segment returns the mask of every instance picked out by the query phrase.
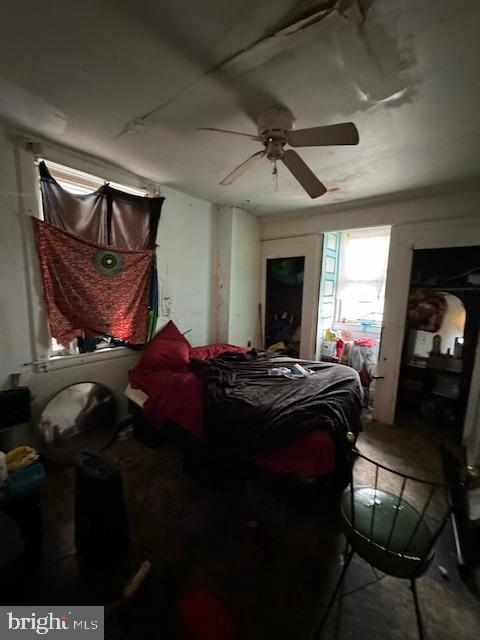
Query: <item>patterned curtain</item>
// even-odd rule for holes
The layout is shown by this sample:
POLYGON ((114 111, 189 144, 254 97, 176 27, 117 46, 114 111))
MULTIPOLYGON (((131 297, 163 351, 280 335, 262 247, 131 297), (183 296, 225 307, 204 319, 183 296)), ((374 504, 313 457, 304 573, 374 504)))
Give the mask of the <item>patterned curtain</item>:
MULTIPOLYGON (((138 341, 140 334, 143 342, 150 339, 155 331, 158 312, 158 290, 154 251, 161 210, 164 197, 151 198, 129 194, 115 189, 106 184, 94 192, 82 195, 75 195, 63 189, 50 174, 46 165, 43 161, 39 166, 41 195, 46 228, 35 224, 35 231, 41 264, 44 289, 52 334, 58 341, 64 343, 66 338, 59 329, 58 319, 52 324, 53 295, 55 288, 61 285, 61 309, 67 309, 67 317, 62 319, 71 327, 78 330, 83 327, 88 335, 95 331, 124 340, 128 340, 118 333, 118 322, 115 334, 113 327, 91 327, 91 319, 82 323, 77 313, 69 317, 73 309, 78 309, 78 302, 70 305, 69 298, 74 293, 63 280, 62 271, 52 266, 52 259, 46 250, 49 241, 61 242, 58 237, 48 231, 49 225, 65 233, 63 241, 70 246, 70 251, 77 252, 67 258, 75 265, 76 253, 82 256, 75 276, 81 288, 90 290, 86 305, 81 304, 82 312, 90 318, 87 308, 100 312, 99 298, 89 286, 87 280, 92 275, 80 265, 86 265, 82 244, 68 242, 73 239, 85 242, 95 249, 97 258, 102 251, 117 256, 124 266, 130 264, 124 252, 149 252, 148 273, 149 282, 145 295, 142 289, 142 300, 147 296, 147 314, 144 333, 138 331, 138 316, 135 322, 136 329, 127 339, 131 342, 138 341)), ((126 293, 120 288, 126 284, 124 278, 123 285, 115 286, 115 293, 107 303, 117 309, 122 307, 120 300, 126 293)), ((60 258, 58 250, 56 256, 60 258)))

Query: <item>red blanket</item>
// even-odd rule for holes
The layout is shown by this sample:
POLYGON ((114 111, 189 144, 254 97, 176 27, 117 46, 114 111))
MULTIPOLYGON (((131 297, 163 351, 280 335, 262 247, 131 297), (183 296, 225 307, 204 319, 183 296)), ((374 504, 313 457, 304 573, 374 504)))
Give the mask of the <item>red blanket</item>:
MULTIPOLYGON (((201 382, 196 373, 189 371, 191 359, 209 359, 231 350, 246 351, 245 348, 222 344, 191 348, 189 342, 170 321, 148 344, 137 365, 129 374, 130 385, 147 393, 148 399, 143 407, 148 420, 158 427, 168 420, 174 422, 199 439, 205 439, 203 426, 204 398, 201 382)), ((327 431, 313 431, 299 437, 287 446, 254 456, 253 461, 258 465, 273 472, 293 474, 302 477, 311 477, 332 472, 335 468, 335 451, 333 441, 327 431)))

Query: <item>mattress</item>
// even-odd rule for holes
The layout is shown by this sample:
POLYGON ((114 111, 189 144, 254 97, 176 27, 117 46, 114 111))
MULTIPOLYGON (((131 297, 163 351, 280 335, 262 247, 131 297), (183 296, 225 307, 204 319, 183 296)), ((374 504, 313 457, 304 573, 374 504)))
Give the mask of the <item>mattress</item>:
POLYGON ((129 383, 126 388, 124 392, 127 398, 137 405, 142 408, 148 399, 148 395, 140 389, 134 388, 129 383))
MULTIPOLYGON (((287 446, 267 453, 256 454, 253 461, 258 467, 277 473, 294 475, 301 478, 309 478, 331 473, 335 470, 335 451, 333 442, 328 432, 324 431, 312 431, 298 438, 287 446)), ((132 387, 129 382, 124 392, 126 397, 142 409, 150 397, 140 389, 132 387)), ((193 429, 188 429, 184 425, 180 425, 196 437, 202 437, 193 429)))

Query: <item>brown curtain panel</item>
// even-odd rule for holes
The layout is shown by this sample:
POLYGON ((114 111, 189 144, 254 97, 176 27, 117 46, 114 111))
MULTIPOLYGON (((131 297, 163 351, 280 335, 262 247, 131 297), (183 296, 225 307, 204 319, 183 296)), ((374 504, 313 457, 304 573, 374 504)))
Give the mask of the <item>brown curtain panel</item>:
POLYGON ((51 176, 45 163, 41 162, 39 166, 40 174, 40 184, 45 222, 88 242, 106 246, 111 246, 117 249, 136 250, 154 249, 158 226, 164 197, 152 198, 128 194, 105 185, 96 191, 85 195, 74 195, 63 189, 51 176))

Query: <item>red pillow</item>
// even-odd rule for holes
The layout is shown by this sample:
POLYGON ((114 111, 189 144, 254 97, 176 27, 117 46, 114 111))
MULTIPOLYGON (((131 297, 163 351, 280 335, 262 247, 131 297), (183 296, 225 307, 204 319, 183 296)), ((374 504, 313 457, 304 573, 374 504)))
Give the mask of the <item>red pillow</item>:
POLYGON ((190 358, 195 359, 204 360, 217 357, 219 355, 224 352, 229 351, 245 352, 249 349, 243 347, 220 343, 214 344, 195 347, 190 349, 190 358))
POLYGON ((186 370, 188 366, 190 358, 189 354, 191 346, 187 339, 183 336, 173 322, 169 321, 151 340, 143 351, 138 363, 137 367, 144 370, 154 371, 163 370, 186 370))

